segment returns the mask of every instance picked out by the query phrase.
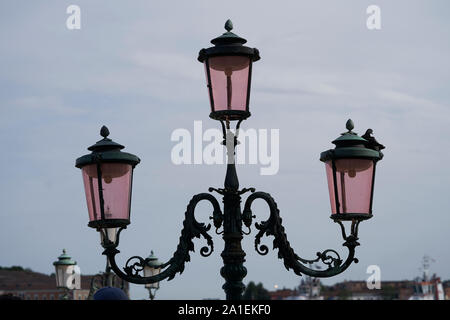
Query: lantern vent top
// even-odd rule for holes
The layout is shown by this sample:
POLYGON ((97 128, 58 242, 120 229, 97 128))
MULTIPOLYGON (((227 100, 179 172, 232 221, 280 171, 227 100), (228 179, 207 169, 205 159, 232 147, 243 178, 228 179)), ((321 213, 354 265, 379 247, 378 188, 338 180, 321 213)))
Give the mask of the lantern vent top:
POLYGON ((240 44, 242 45, 243 44, 247 42, 247 40, 239 36, 232 32, 230 31, 233 30, 233 24, 232 22, 229 18, 225 23, 224 27, 227 32, 223 33, 222 35, 211 40, 211 43, 217 46, 218 45, 240 44))
POLYGON ((95 144, 89 147, 88 150, 93 151, 102 151, 118 149, 120 150, 124 148, 124 146, 113 141, 109 138, 107 137, 111 134, 110 133, 109 129, 104 125, 103 124, 100 131, 100 135, 104 138, 95 144))
POLYGON ((100 135, 104 138, 87 148, 92 153, 79 157, 76 161, 75 166, 79 168, 92 164, 101 162, 120 163, 128 163, 133 165, 133 167, 139 163, 140 159, 136 156, 132 154, 125 152, 120 151, 126 147, 120 144, 115 142, 108 137, 110 133, 109 129, 105 126, 102 126, 100 130, 100 135))
POLYGON ((66 253, 66 249, 63 249, 63 254, 58 257, 58 261, 56 261, 52 264, 55 265, 76 265, 76 262, 72 260, 72 258, 66 253))

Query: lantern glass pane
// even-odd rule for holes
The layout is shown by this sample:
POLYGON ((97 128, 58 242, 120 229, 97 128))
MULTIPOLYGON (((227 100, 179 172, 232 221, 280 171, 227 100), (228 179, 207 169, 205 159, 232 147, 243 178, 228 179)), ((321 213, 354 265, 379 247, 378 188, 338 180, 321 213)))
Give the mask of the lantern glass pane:
MULTIPOLYGON (((147 266, 145 267, 144 268, 144 275, 145 277, 149 277, 154 276, 159 274, 161 270, 161 268, 155 268, 147 266)), ((147 288, 151 288, 158 289, 159 287, 159 282, 154 282, 156 283, 151 283, 145 284, 146 289, 147 288)))
MULTIPOLYGON (((339 207, 339 213, 370 214, 370 207, 372 191, 372 187, 374 168, 374 161, 366 159, 335 159, 336 171, 336 183, 339 207)), ((326 170, 332 215, 337 213, 335 197, 334 180, 332 162, 328 161, 326 164, 326 170)))
POLYGON ((118 230, 120 228, 102 228, 99 233, 100 233, 100 239, 102 247, 105 243, 106 237, 107 235, 108 240, 114 243, 116 243, 117 236, 118 230))
MULTIPOLYGON (((129 220, 131 190, 132 172, 132 167, 130 164, 116 163, 102 163, 100 167, 101 169, 105 219, 124 219, 129 220)), ((97 166, 95 163, 82 168, 82 172, 90 221, 102 220, 100 207, 98 183, 97 166)))
POLYGON ((73 280, 72 275, 74 271, 74 265, 56 265, 55 268, 56 286, 59 288, 70 288, 71 286, 72 285, 68 283, 68 281, 73 280))
POLYGON ((56 286, 59 288, 63 286, 64 282, 64 273, 63 266, 55 266, 55 270, 56 286))
POLYGON ((210 76, 213 106, 212 107, 213 111, 232 110, 247 111, 247 98, 249 81, 250 59, 249 57, 241 56, 217 56, 208 59, 210 76))

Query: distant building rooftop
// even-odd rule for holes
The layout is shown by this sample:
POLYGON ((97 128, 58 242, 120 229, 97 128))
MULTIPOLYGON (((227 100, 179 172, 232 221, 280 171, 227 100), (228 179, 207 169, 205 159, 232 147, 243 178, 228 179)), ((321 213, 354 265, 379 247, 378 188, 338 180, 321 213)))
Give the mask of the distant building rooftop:
MULTIPOLYGON (((0 267, 0 296, 2 295, 6 297, 11 296, 18 297, 22 299, 33 300, 53 300, 60 299, 64 293, 65 290, 56 288, 56 280, 54 274, 49 275, 32 271, 28 269, 24 269, 20 267, 14 267, 8 268, 0 267)), ((87 299, 91 285, 91 281, 94 275, 81 275, 81 289, 77 290, 73 290, 73 299, 78 300, 83 300, 87 299)), ((129 289, 129 284, 125 281, 124 286, 125 291, 128 295, 129 289)))

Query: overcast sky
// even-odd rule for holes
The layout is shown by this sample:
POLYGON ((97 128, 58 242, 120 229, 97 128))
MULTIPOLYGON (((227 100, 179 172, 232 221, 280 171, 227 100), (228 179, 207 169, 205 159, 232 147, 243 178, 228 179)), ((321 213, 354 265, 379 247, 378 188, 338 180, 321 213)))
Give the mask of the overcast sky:
MULTIPOLYGON (((333 247, 346 256, 338 226, 329 219, 330 207, 324 166, 318 157, 344 129, 346 120, 352 117, 356 132, 362 134, 370 127, 379 141, 386 146, 385 158, 378 164, 373 207, 374 218, 360 225, 360 244, 356 256, 361 260, 339 276, 324 280, 325 285, 346 280, 365 280, 367 266, 380 265, 382 280, 412 279, 419 275, 422 256, 426 253, 435 259, 430 270, 444 279, 450 279, 449 227, 450 223, 450 103, 450 26, 448 1, 183 1, 8 1, 0 3, 0 141, 3 151, 0 160, 0 266, 20 265, 48 274, 54 271, 52 264, 63 248, 77 261, 83 274, 92 274, 104 269, 105 261, 97 232, 87 227, 88 216, 80 170, 74 167, 75 159, 87 152, 86 148, 100 139, 99 130, 104 123, 111 131, 110 137, 143 160, 135 170, 132 207, 132 223, 122 234, 119 259, 121 266, 131 255, 147 256, 152 248, 162 261, 169 260, 176 248, 186 207, 193 194, 207 191, 209 186, 222 187, 225 171, 224 165, 173 165, 170 156, 175 143, 169 140, 174 129, 185 128, 192 132, 195 120, 203 120, 203 128, 219 128, 219 123, 209 119, 209 104, 202 65, 196 60, 199 49, 210 46, 209 40, 223 33, 224 22, 231 17, 235 32, 248 40, 248 45, 260 49, 261 59, 253 67, 251 102, 252 117, 242 124, 243 128, 280 129, 280 168, 277 175, 260 176, 260 165, 238 165, 241 187, 251 187, 271 193, 277 201, 291 245, 303 257, 312 259, 317 251, 333 247), (371 3, 381 7, 381 30, 368 30, 366 9, 371 3), (66 9, 72 3, 81 7, 81 30, 68 30, 66 9)), ((182 275, 169 282, 163 281, 156 297, 163 299, 224 298, 220 274, 222 239, 214 235, 215 252, 206 259, 197 253, 204 242, 196 239, 196 250, 182 275)), ((292 272, 286 270, 274 251, 261 257, 253 249, 254 231, 244 239, 248 273, 244 281, 262 282, 266 288, 296 286, 301 279, 292 272)), ((267 208, 255 202, 254 212, 260 222, 268 217, 267 208)), ((206 222, 211 213, 208 204, 201 204, 197 219, 206 222)), ((139 299, 148 297, 145 288, 132 285, 132 298, 139 299)), ((272 237, 262 240, 271 247, 272 237)))

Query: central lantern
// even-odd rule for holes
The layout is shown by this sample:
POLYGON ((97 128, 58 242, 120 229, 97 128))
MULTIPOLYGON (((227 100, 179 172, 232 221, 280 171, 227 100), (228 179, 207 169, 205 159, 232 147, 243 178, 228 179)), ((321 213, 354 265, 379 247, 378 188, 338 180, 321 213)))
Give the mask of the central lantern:
POLYGON ((230 31, 234 28, 230 19, 225 24, 225 29, 228 31, 210 42, 216 46, 200 50, 198 60, 204 64, 211 107, 211 112, 210 117, 217 120, 229 121, 230 120, 244 120, 250 116, 249 107, 249 103, 251 83, 252 63, 260 59, 259 52, 256 48, 250 48, 242 44, 248 42, 230 31))

